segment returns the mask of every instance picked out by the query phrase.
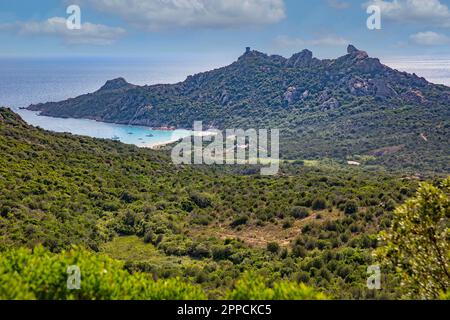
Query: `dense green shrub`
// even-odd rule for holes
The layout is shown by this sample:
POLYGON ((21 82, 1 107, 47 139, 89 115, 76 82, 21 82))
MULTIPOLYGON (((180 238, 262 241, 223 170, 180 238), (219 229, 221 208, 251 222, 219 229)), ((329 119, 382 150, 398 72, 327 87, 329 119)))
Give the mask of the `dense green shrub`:
POLYGON ((233 253, 231 246, 227 246, 214 246, 212 249, 212 253, 213 259, 218 261, 222 260, 226 260, 230 258, 233 253))
POLYGON ((303 219, 309 216, 310 213, 309 212, 308 208, 304 207, 297 206, 299 207, 293 207, 291 214, 295 219, 303 219))
POLYGON ((326 299, 325 295, 317 292, 303 284, 298 284, 294 282, 281 281, 273 284, 273 287, 269 287, 263 277, 249 273, 244 275, 242 279, 237 282, 232 292, 228 295, 228 299, 233 300, 321 300, 326 299))
POLYGON ((244 215, 235 219, 231 224, 232 227, 236 227, 247 224, 249 217, 245 215, 244 215))
POLYGON ((326 200, 323 198, 319 197, 319 198, 314 199, 311 206, 313 210, 324 210, 326 208, 327 204, 326 200))
POLYGON ((154 243, 154 234, 150 231, 149 231, 145 233, 144 238, 145 239, 143 239, 145 243, 154 243))
POLYGON ((358 205, 356 201, 354 200, 349 200, 345 203, 344 208, 344 213, 347 214, 353 214, 357 213, 358 209, 358 205))
POLYGON ((28 249, 18 249, 0 253, 0 299, 42 299, 59 300, 63 299, 112 300, 146 299, 151 300, 205 299, 205 296, 199 288, 176 279, 155 281, 147 275, 141 273, 131 274, 124 270, 123 263, 101 255, 91 253, 83 249, 74 249, 56 254, 51 253, 41 247, 37 247, 32 251, 28 249), (68 278, 67 267, 75 265, 80 268, 81 274, 81 290, 68 290, 67 285, 68 278))
POLYGON ((195 192, 196 193, 191 193, 190 198, 194 204, 195 203, 198 207, 202 208, 206 208, 212 205, 212 201, 210 197, 204 194, 199 193, 195 192))
MULTIPOLYGON (((37 247, 33 250, 27 249, 15 249, 0 253, 0 299, 51 300, 70 300, 75 299, 94 300, 198 300, 207 298, 200 287, 188 283, 178 278, 154 281, 148 274, 138 272, 131 274, 124 269, 124 263, 110 258, 104 255, 96 254, 81 248, 76 248, 56 254, 52 253, 41 247, 37 247), (73 274, 67 271, 69 266, 77 266, 80 271, 80 289, 69 289, 67 285, 69 276, 73 274)), ((248 299, 274 299, 278 300, 287 299, 325 299, 324 295, 302 284, 282 281, 276 282, 270 288, 261 276, 247 274, 236 283, 235 287, 226 298, 235 300, 248 299)), ((207 280, 207 275, 204 271, 196 274, 197 283, 201 283, 207 280)))
POLYGON ((206 258, 211 256, 211 251, 206 245, 199 243, 192 245, 190 249, 189 247, 188 253, 191 257, 196 258, 206 258))
POLYGON ((276 242, 269 242, 267 245, 267 250, 271 253, 278 253, 280 250, 280 245, 276 242))
POLYGON ((286 219, 283 221, 283 225, 282 225, 284 229, 288 229, 293 227, 294 223, 295 222, 291 219, 286 219))
MULTIPOLYGON (((167 152, 143 149, 106 140, 45 132, 26 125, 11 113, 6 112, 7 124, 0 119, 0 251, 22 246, 33 247, 39 243, 57 253, 75 244, 97 251, 122 235, 138 236, 143 245, 154 249, 138 258, 138 253, 126 248, 117 256, 114 249, 111 256, 126 261, 127 270, 145 272, 156 279, 180 277, 187 282, 194 281, 200 283, 209 297, 221 299, 246 270, 258 271, 275 282, 281 279, 296 280, 298 274, 308 275, 309 283, 338 298, 373 298, 367 291, 351 289, 365 284, 365 266, 372 264, 371 253, 377 243, 373 235, 391 226, 392 216, 391 209, 416 190, 417 180, 399 178, 400 174, 389 173, 374 167, 369 170, 348 167, 326 159, 305 162, 303 167, 290 162, 282 163, 279 176, 261 177, 259 171, 237 166, 173 166, 167 152), (315 196, 328 202, 318 207, 328 209, 307 222, 293 220, 292 208, 311 207, 315 196), (336 208, 342 209, 347 199, 355 199, 360 207, 359 213, 345 216, 338 215, 336 208), (267 242, 282 241, 291 244, 276 255, 267 251, 267 242), (319 269, 308 263, 319 255, 324 257, 319 269), (300 230, 282 230, 284 222, 298 226, 300 230), (357 253, 342 255, 349 247, 357 253), (329 267, 329 259, 337 261, 337 265, 329 267), (328 275, 324 268, 333 274, 330 282, 328 275), (193 266, 200 271, 188 272, 193 266)), ((401 288, 397 282, 390 282, 383 292, 389 298, 396 298, 401 288)), ((6 114, 0 109, 0 118, 6 114)))

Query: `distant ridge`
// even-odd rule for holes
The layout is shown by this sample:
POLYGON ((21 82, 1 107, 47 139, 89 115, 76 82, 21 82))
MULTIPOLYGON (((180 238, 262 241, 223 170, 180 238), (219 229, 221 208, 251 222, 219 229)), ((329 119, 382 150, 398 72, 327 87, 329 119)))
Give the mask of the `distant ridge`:
POLYGON ((120 78, 109 81, 98 91, 69 100, 32 105, 27 109, 40 111, 42 115, 93 119, 108 122, 163 127, 191 128, 194 121, 203 121, 205 127, 228 128, 246 128, 275 127, 283 129, 283 155, 288 158, 317 158, 330 157, 344 160, 355 155, 370 155, 375 150, 402 145, 406 146, 393 154, 385 154, 372 162, 400 166, 405 165, 424 169, 423 160, 433 166, 437 157, 442 165, 448 159, 442 150, 448 150, 449 128, 443 124, 449 122, 450 88, 443 85, 435 85, 416 75, 398 71, 382 64, 379 59, 371 57, 365 52, 349 44, 346 55, 338 58, 321 60, 314 57, 312 52, 306 49, 287 58, 277 55, 268 55, 249 48, 231 65, 187 77, 185 81, 175 84, 165 84, 146 86, 135 86, 120 78), (419 138, 423 132, 432 138, 422 147, 423 139, 419 138))

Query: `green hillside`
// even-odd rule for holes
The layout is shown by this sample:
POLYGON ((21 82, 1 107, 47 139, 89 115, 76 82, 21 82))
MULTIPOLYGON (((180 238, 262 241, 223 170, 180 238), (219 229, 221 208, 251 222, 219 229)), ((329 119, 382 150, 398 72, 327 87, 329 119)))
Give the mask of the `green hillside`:
POLYGON ((195 166, 173 166, 167 152, 142 149, 112 141, 47 132, 28 125, 9 109, 1 108, 0 114, 0 250, 11 256, 17 247, 33 247, 40 245, 57 254, 77 244, 92 253, 106 255, 122 261, 124 270, 129 273, 150 276, 154 279, 170 279, 178 277, 188 285, 196 285, 210 298, 223 298, 240 285, 236 282, 248 271, 264 278, 263 285, 273 286, 281 281, 290 281, 287 287, 303 283, 329 296, 337 298, 397 298, 403 293, 394 272, 386 270, 382 277, 387 284, 380 292, 366 289, 367 267, 375 262, 371 252, 378 246, 377 233, 390 227, 394 207, 413 195, 418 185, 417 177, 399 173, 388 173, 379 168, 350 168, 334 162, 285 163, 278 176, 263 177, 243 167, 230 168, 195 166))

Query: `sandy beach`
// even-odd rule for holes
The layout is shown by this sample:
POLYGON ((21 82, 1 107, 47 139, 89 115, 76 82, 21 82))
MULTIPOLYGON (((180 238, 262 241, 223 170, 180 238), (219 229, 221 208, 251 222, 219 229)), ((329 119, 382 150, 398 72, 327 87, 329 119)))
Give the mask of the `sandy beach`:
MULTIPOLYGON (((183 139, 174 139, 164 142, 152 144, 146 144, 140 147, 144 148, 148 148, 154 150, 156 150, 168 145, 175 143, 182 140, 183 139)), ((190 135, 190 137, 195 136, 200 137, 215 136, 219 133, 216 132, 205 131, 201 132, 194 132, 194 133, 190 135)))

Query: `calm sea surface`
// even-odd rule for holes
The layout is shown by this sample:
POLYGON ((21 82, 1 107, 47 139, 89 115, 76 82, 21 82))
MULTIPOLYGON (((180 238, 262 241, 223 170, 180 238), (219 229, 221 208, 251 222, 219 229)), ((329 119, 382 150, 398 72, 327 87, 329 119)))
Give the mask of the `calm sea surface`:
POLYGON ((419 76, 424 77, 429 81, 433 83, 440 84, 444 84, 450 87, 450 57, 440 57, 436 58, 424 57, 416 57, 412 58, 401 57, 399 58, 392 58, 382 59, 381 62, 395 69, 402 71, 406 71, 410 73, 415 73, 419 76))
MULTIPOLYGON (((115 138, 125 143, 134 144, 138 146, 151 146, 177 140, 191 133, 185 130, 178 130, 173 132, 161 131, 156 131, 143 127, 111 124, 81 119, 62 119, 39 116, 33 112, 18 109, 34 103, 62 100, 98 90, 108 80, 119 77, 124 77, 128 82, 140 85, 162 83, 172 83, 183 81, 188 75, 218 67, 222 63, 214 62, 202 62, 194 63, 190 61, 172 60, 118 59, 60 59, 0 59, 0 105, 11 107, 23 117, 30 124, 49 130, 57 132, 64 132, 101 138, 115 138)), ((450 85, 450 59, 404 58, 382 59, 383 63, 402 71, 414 72, 432 82, 450 85)))

